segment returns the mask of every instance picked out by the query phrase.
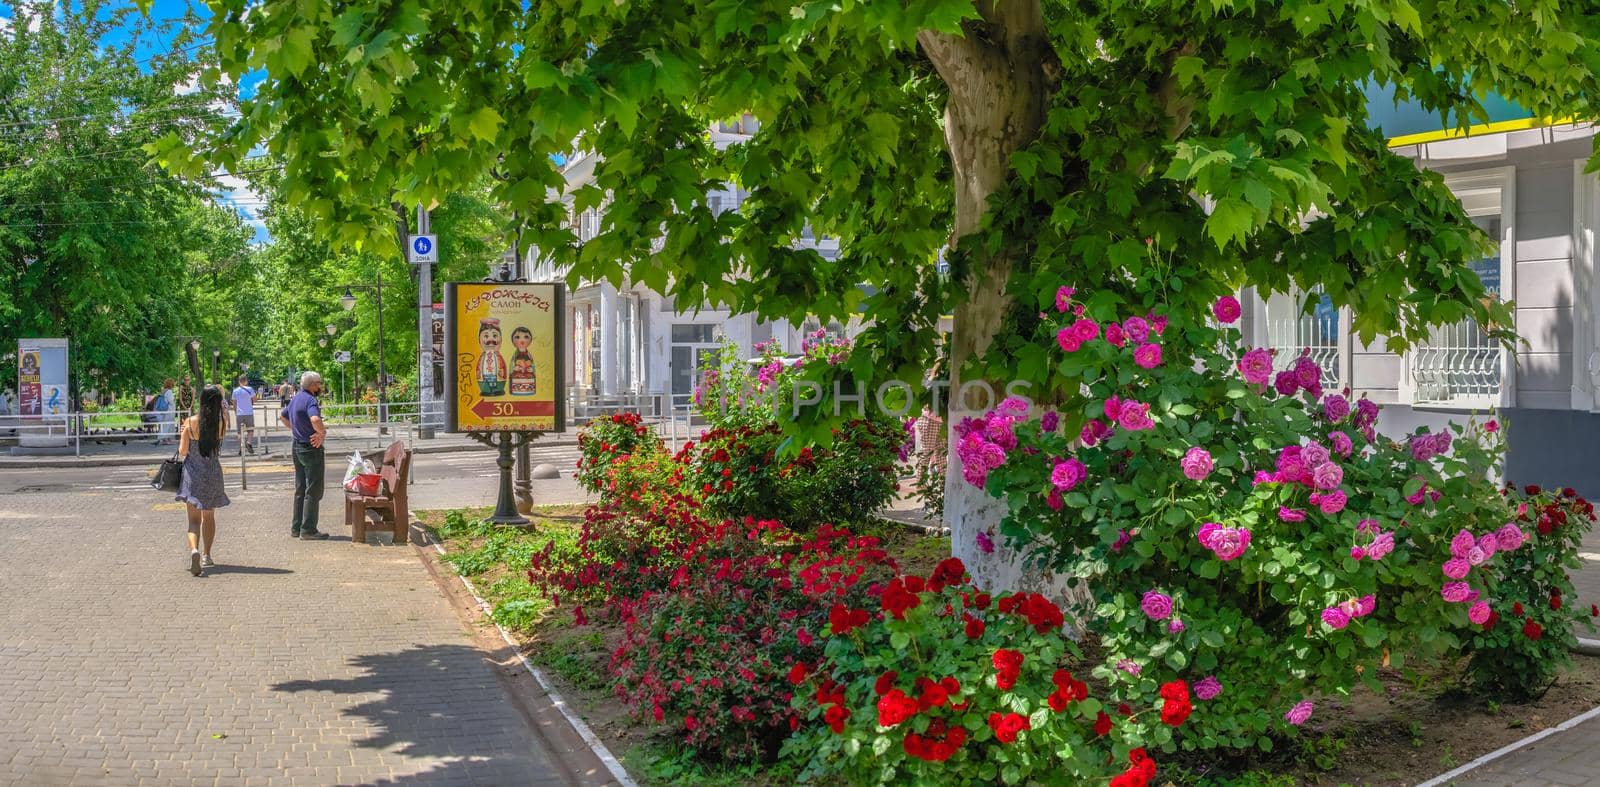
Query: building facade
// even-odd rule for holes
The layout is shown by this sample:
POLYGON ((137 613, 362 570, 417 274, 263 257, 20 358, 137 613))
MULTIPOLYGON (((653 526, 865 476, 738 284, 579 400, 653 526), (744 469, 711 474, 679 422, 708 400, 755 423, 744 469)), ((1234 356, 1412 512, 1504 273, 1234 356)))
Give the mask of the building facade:
MULTIPOLYGON (((666 402, 681 408, 686 406, 698 381, 702 359, 719 351, 723 341, 731 342, 751 357, 757 344, 776 339, 784 352, 798 353, 803 332, 825 327, 836 333, 854 332, 858 326, 821 325, 812 320, 798 326, 783 320, 766 321, 701 304, 678 304, 672 297, 635 282, 619 287, 607 281, 584 281, 569 293, 567 301, 570 342, 568 347, 570 396, 581 416, 586 402, 598 407, 633 405, 652 412, 666 402)), ((756 130, 757 120, 748 116, 716 125, 710 132, 713 143, 721 148, 748 139, 756 130)), ((569 226, 582 244, 599 234, 605 206, 575 212, 569 209, 569 226)), ((749 193, 732 185, 706 193, 706 204, 714 213, 738 209, 749 193)), ((563 173, 571 190, 593 179, 595 158, 580 154, 563 163, 563 173)), ((525 262, 525 274, 532 280, 564 280, 566 271, 554 269, 531 249, 525 262)), ((808 230, 799 244, 833 260, 839 254, 837 239, 813 237, 808 230)))
POLYGON ((1567 124, 1541 127, 1530 121, 1510 124, 1528 127, 1497 131, 1492 126, 1466 137, 1437 132, 1392 139, 1394 150, 1443 175, 1471 218, 1498 244, 1498 253, 1472 264, 1489 291, 1515 304, 1515 330, 1520 338, 1514 352, 1507 352, 1471 320, 1433 329, 1427 341, 1402 352, 1393 351, 1382 338, 1369 344, 1351 338, 1349 314, 1315 293, 1278 294, 1265 299, 1247 291, 1244 327, 1249 342, 1275 348, 1281 364, 1307 351, 1324 366, 1326 389, 1346 389, 1384 405, 1378 428, 1392 437, 1410 433, 1422 425, 1437 430, 1449 423, 1494 417, 1507 424, 1508 454, 1503 476, 1510 482, 1572 486, 1587 494, 1600 493, 1600 463, 1594 460, 1600 444, 1600 324, 1593 317, 1600 308, 1600 287, 1595 286, 1595 235, 1600 220, 1600 176, 1583 172, 1594 145, 1595 126, 1567 124))

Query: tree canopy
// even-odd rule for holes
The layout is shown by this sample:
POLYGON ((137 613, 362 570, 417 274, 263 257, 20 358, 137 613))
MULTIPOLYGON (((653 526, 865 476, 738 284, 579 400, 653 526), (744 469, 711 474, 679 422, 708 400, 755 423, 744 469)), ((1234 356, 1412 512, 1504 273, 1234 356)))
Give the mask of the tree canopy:
POLYGON ((187 139, 207 121, 220 121, 225 95, 193 85, 197 68, 189 35, 167 37, 131 9, 110 10, 94 5, 63 12, 54 3, 19 3, 12 25, 0 31, 0 349, 0 357, 12 356, 17 337, 66 337, 72 340, 72 370, 78 383, 120 389, 153 385, 179 370, 183 343, 198 337, 209 349, 227 344, 230 359, 249 361, 229 344, 229 326, 249 323, 235 300, 253 276, 248 262, 251 231, 233 211, 212 204, 207 193, 217 186, 211 178, 180 179, 151 164, 143 146, 161 137, 187 139), (135 58, 138 41, 165 42, 151 57, 135 58))
POLYGON ((268 76, 253 102, 197 157, 175 137, 161 147, 174 168, 238 160, 259 144, 285 160, 285 190, 344 243, 380 239, 390 203, 433 201, 492 173, 495 199, 513 210, 531 242, 579 277, 640 280, 688 302, 710 301, 769 317, 841 317, 860 310, 876 320, 855 359, 858 373, 894 369, 925 350, 937 315, 954 309, 957 365, 995 346, 986 374, 1041 376, 1046 361, 1024 350, 1041 300, 1060 281, 1141 281, 1131 300, 1202 301, 1239 284, 1322 286, 1336 304, 1352 305, 1357 333, 1403 341, 1469 313, 1505 323, 1465 265, 1484 243, 1437 175, 1418 170, 1367 123, 1367 90, 1376 84, 1462 125, 1484 118, 1483 100, 1492 91, 1546 117, 1594 117, 1600 14, 1581 4, 1378 0, 1059 2, 1024 0, 610 2, 606 0, 428 3, 209 0, 221 78, 264 68, 268 76), (613 195, 597 237, 579 246, 548 195, 564 188, 560 162, 575 151, 600 155, 593 182, 573 193, 579 210, 613 195), (705 131, 718 120, 748 112, 762 124, 751 140, 719 150, 705 131), (713 213, 702 198, 707 189, 732 180, 751 192, 741 212, 713 213), (841 239, 835 262, 791 245, 806 224, 841 239), (947 242, 957 247, 948 284, 935 275, 935 255, 947 242))

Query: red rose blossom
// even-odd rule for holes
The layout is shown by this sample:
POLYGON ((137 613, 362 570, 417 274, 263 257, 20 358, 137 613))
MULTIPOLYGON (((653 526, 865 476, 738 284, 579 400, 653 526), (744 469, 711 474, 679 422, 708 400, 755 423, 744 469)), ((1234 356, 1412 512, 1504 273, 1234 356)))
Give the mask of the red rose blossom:
POLYGON ((1003 744, 1009 744, 1015 742, 1020 732, 1031 728, 1027 717, 1014 712, 1004 714, 991 713, 988 718, 989 725, 994 732, 996 739, 1003 744))
POLYGON ((1536 622, 1532 620, 1525 621, 1522 631, 1524 635, 1531 640, 1538 641, 1542 636, 1542 627, 1536 622))
POLYGON ((806 679, 808 672, 808 666, 803 662, 798 662, 792 666, 788 676, 789 682, 793 685, 798 685, 806 679))
POLYGON ((1112 728, 1112 721, 1110 716, 1103 711, 1099 711, 1093 726, 1095 734, 1102 737, 1108 734, 1112 728))
POLYGON ((874 687, 875 694, 881 697, 889 692, 894 686, 895 681, 898 679, 898 673, 892 670, 884 673, 877 678, 874 687))
POLYGON ((882 727, 892 727, 910 718, 916 714, 918 709, 917 701, 909 697, 901 689, 892 689, 880 699, 877 705, 878 713, 878 724, 882 727))
POLYGON ((1181 680, 1175 680, 1162 685, 1160 689, 1160 695, 1164 701, 1161 710, 1161 718, 1164 724, 1174 727, 1180 726, 1188 718, 1192 711, 1189 688, 1186 682, 1181 680))

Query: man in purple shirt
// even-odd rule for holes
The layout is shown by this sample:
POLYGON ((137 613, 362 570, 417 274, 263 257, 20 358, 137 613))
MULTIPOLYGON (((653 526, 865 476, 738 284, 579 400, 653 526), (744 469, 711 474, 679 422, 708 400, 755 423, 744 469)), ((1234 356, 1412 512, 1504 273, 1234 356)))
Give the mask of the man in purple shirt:
POLYGON ((322 388, 322 378, 315 372, 308 371, 302 374, 300 390, 281 411, 280 418, 291 433, 293 442, 292 450, 295 469, 295 489, 291 531, 291 536, 305 540, 323 540, 329 538, 327 534, 318 530, 319 507, 323 492, 325 465, 323 445, 326 433, 317 396, 322 388))

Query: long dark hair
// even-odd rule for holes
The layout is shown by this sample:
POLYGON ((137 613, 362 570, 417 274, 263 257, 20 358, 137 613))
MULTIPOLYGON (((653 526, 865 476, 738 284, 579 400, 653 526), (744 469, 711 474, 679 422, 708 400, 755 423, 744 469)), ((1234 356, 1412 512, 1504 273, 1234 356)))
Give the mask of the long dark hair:
POLYGON ((200 394, 198 448, 201 455, 207 458, 216 455, 221 444, 221 424, 223 404, 223 395, 220 387, 212 383, 206 386, 200 394))

